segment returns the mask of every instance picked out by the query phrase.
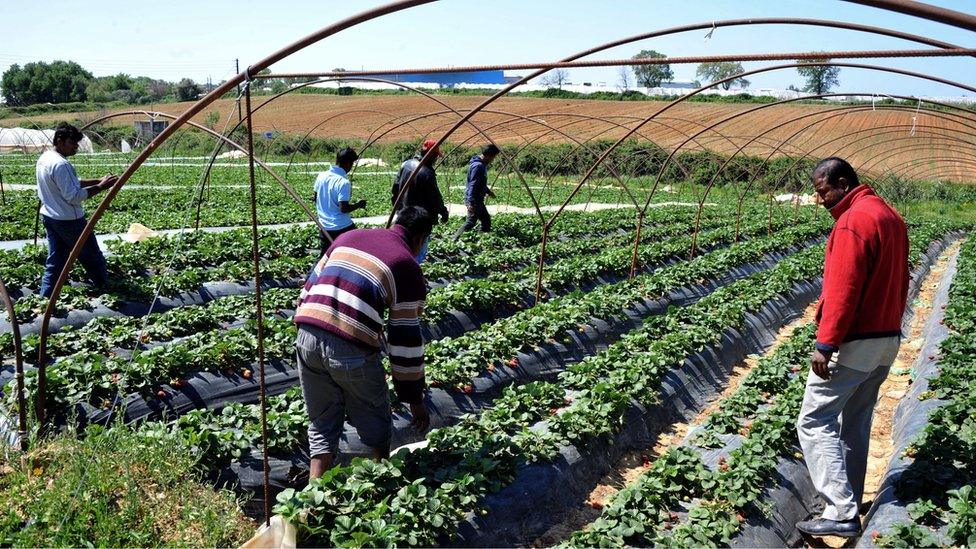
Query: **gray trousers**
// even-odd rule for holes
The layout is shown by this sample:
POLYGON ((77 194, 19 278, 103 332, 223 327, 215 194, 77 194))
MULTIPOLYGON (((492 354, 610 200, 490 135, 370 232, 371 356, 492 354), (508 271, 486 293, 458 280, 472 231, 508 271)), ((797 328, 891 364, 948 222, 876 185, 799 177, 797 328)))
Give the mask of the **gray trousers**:
POLYGON ((842 521, 856 518, 863 494, 873 413, 880 387, 887 377, 891 364, 889 360, 869 372, 831 363, 831 379, 824 380, 809 371, 804 400, 798 420, 797 430, 804 457, 814 486, 826 504, 822 517, 828 519, 842 521))

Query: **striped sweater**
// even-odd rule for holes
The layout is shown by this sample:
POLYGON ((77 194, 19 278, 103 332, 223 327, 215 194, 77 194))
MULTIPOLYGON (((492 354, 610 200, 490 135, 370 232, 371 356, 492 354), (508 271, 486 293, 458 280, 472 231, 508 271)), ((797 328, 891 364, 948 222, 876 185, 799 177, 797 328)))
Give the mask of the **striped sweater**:
POLYGON ((340 235, 313 269, 302 291, 295 317, 295 323, 316 326, 369 350, 381 350, 385 347, 390 359, 395 390, 400 401, 413 403, 421 400, 424 387, 424 350, 419 319, 426 293, 426 284, 421 271, 406 241, 406 229, 396 225, 389 229, 357 229, 340 235), (386 341, 383 337, 384 315, 388 312, 386 341))

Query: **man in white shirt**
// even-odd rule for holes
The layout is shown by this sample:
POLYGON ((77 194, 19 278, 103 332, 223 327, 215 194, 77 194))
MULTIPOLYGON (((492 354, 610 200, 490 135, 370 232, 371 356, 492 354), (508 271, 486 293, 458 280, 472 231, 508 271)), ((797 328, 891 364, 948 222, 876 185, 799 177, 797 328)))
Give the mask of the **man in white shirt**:
POLYGON ((314 200, 316 204, 317 214, 320 222, 331 238, 331 242, 325 235, 320 235, 321 251, 323 256, 333 240, 341 234, 355 228, 355 224, 349 214, 356 210, 366 208, 366 200, 360 200, 355 203, 350 204, 351 196, 351 183, 346 175, 352 168, 359 155, 351 148, 347 147, 337 152, 336 163, 329 171, 320 173, 314 183, 314 200))
MULTIPOLYGON (((46 151, 39 158, 36 165, 37 194, 41 204, 40 212, 47 236, 49 249, 40 290, 41 296, 50 297, 53 286, 65 265, 71 250, 78 240, 86 224, 84 210, 81 205, 84 200, 113 185, 119 177, 110 174, 100 179, 80 180, 67 158, 75 154, 83 135, 75 126, 62 122, 56 128, 53 141, 54 149, 46 151)), ((108 277, 105 259, 93 234, 86 241, 78 258, 95 287, 102 288, 108 283, 108 277)))

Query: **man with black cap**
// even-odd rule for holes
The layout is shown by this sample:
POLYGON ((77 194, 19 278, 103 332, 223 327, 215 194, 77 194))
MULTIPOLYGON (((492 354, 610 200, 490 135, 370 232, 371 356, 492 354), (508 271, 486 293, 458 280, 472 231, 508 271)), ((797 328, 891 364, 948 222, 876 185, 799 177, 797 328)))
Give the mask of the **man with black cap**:
MULTIPOLYGON (((437 158, 443 156, 435 140, 429 139, 423 143, 420 153, 402 164, 392 188, 392 199, 395 204, 397 198, 415 170, 417 173, 412 183, 408 186, 397 208, 398 213, 407 207, 416 206, 423 208, 429 213, 432 223, 436 224, 439 215, 441 222, 446 222, 449 214, 437 184, 436 177, 433 165, 437 158), (426 156, 426 161, 421 163, 426 156)), ((418 263, 423 263, 428 250, 430 235, 416 257, 418 263)))
POLYGON ((367 204, 365 198, 353 203, 351 199, 352 186, 348 175, 358 158, 358 154, 351 147, 346 147, 337 152, 336 163, 326 172, 319 173, 315 178, 313 200, 316 204, 317 215, 320 223, 328 235, 320 234, 321 254, 325 253, 335 239, 340 235, 357 227, 349 214, 359 209, 365 209, 367 204))
MULTIPOLYGON (((50 297, 55 282, 66 264, 71 250, 78 240, 86 224, 84 210, 81 205, 84 200, 112 186, 118 180, 117 176, 110 174, 98 179, 80 180, 72 164, 66 159, 76 154, 83 135, 75 126, 62 122, 56 128, 53 140, 54 150, 47 150, 40 156, 36 164, 37 195, 41 203, 40 213, 47 237, 49 249, 40 289, 40 296, 50 297)), ((78 258, 94 285, 100 289, 108 283, 106 261, 93 234, 86 240, 78 258)))
POLYGON ((458 231, 457 236, 471 229, 480 221, 481 227, 481 232, 489 232, 491 227, 491 217, 485 205, 486 195, 495 198, 493 191, 488 187, 487 168, 501 151, 495 144, 491 143, 483 148, 481 154, 473 156, 470 160, 467 175, 465 202, 467 210, 467 219, 458 231))

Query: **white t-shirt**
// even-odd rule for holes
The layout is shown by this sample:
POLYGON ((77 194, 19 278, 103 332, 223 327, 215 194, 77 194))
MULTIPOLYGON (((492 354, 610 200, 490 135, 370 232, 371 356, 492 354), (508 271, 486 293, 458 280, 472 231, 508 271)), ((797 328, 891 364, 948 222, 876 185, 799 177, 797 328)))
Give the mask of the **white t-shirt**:
POLYGON ((901 336, 889 336, 880 338, 861 339, 842 343, 836 355, 837 364, 856 370, 869 373, 878 367, 887 367, 892 365, 897 357, 900 346, 901 336))
POLYGON ((60 154, 54 150, 48 150, 43 153, 38 160, 36 166, 37 195, 41 203, 40 213, 51 219, 62 220, 76 220, 84 217, 84 210, 81 206, 82 202, 88 197, 88 191, 82 188, 74 167, 60 154))

